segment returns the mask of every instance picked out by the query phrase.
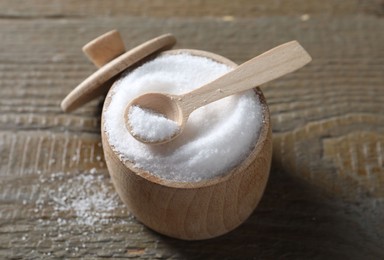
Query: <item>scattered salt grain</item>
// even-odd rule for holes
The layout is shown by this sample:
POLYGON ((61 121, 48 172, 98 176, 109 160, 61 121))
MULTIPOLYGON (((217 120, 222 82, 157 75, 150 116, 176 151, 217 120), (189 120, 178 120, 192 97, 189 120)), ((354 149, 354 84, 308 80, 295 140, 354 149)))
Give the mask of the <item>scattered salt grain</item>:
POLYGON ((304 14, 300 16, 300 20, 304 22, 308 21, 310 19, 310 15, 308 14, 304 14))
POLYGON ((60 172, 51 174, 49 178, 39 177, 40 183, 44 181, 46 190, 45 196, 36 201, 36 205, 34 212, 38 213, 46 207, 51 205, 54 210, 52 216, 56 218, 56 222, 60 227, 68 224, 69 218, 61 218, 67 214, 73 214, 73 219, 78 225, 95 226, 102 224, 116 223, 113 217, 115 210, 119 209, 119 200, 117 195, 113 190, 111 183, 96 168, 92 168, 89 172, 78 173, 73 176, 60 172), (53 183, 55 184, 53 189, 49 189, 53 183), (60 182, 60 189, 55 187, 60 182))
POLYGON ((111 146, 121 159, 132 162, 134 166, 161 178, 176 181, 187 182, 207 179, 224 174, 244 160, 253 148, 258 138, 263 119, 262 113, 263 109, 255 92, 251 90, 219 100, 195 110, 190 116, 181 135, 171 142, 157 146, 144 144, 132 137, 125 125, 124 115, 126 105, 138 96, 150 92, 160 92, 179 95, 197 88, 229 72, 231 68, 207 58, 195 56, 186 53, 162 55, 125 74, 116 83, 109 95, 110 102, 103 112, 103 120, 108 140, 111 146))
POLYGON ((131 127, 132 134, 139 137, 140 139, 152 142, 157 142, 165 140, 170 138, 176 134, 180 129, 177 123, 167 118, 163 115, 155 112, 151 110, 143 108, 139 106, 131 106, 128 115, 128 121, 131 127))

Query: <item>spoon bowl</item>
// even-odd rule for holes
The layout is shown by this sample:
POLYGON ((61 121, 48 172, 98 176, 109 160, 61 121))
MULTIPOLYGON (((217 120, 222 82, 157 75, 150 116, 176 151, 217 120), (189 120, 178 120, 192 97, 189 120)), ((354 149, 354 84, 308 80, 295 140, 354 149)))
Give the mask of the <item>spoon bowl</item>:
POLYGON ((176 96, 168 94, 160 93, 148 93, 140 96, 132 100, 126 108, 124 114, 126 126, 127 128, 134 138, 144 143, 157 144, 161 144, 172 140, 178 136, 182 131, 185 124, 186 118, 184 117, 185 113, 183 113, 182 104, 176 96), (130 119, 131 109, 136 106, 140 108, 140 109, 144 109, 152 114, 162 116, 176 123, 178 128, 177 130, 169 134, 166 139, 158 138, 160 139, 149 139, 141 134, 136 132, 134 126, 130 119))

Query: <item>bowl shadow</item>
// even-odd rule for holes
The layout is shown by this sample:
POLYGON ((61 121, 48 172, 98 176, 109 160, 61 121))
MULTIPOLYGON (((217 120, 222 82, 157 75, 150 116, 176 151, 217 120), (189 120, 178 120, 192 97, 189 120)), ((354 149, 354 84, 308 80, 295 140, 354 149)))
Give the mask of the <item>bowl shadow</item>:
POLYGON ((161 235, 160 241, 165 244, 169 251, 176 252, 177 258, 184 259, 311 259, 383 259, 384 251, 378 242, 360 225, 361 219, 351 206, 326 195, 307 182, 303 181, 280 169, 272 168, 269 181, 262 200, 251 216, 239 227, 230 233, 213 239, 198 241, 184 241, 167 237, 161 235))

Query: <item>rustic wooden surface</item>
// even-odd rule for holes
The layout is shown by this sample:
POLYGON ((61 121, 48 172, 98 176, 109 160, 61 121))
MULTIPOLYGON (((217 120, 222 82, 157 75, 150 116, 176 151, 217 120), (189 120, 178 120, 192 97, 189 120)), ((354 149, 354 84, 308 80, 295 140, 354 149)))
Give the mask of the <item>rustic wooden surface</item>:
POLYGON ((384 253, 384 46, 384 4, 382 0, 362 1, 251 0, 231 1, 142 1, 25 1, 5 0, 0 2, 0 259, 74 258, 211 259, 384 259, 384 253), (313 62, 298 72, 273 82, 265 92, 271 110, 274 136, 274 157, 270 180, 260 206, 242 226, 227 235, 209 241, 187 242, 164 237, 149 230, 131 216, 114 191, 105 165, 100 142, 100 118, 101 100, 92 102, 75 113, 67 114, 61 112, 59 105, 63 97, 95 69, 80 51, 82 44, 113 28, 119 29, 129 48, 163 33, 173 32, 179 40, 178 48, 194 48, 215 52, 240 63, 280 43, 296 39, 312 54, 313 62))

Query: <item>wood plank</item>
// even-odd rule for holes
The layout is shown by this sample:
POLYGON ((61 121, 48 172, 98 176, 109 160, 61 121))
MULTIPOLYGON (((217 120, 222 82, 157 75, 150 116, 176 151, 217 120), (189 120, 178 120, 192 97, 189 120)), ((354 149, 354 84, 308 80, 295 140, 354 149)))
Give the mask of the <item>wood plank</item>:
POLYGON ((338 1, 327 0, 317 1, 291 0, 290 1, 278 0, 271 1, 265 0, 250 0, 222 1, 218 2, 214 0, 206 1, 193 1, 183 0, 175 1, 153 0, 143 0, 139 1, 131 0, 100 1, 96 0, 79 1, 73 0, 57 1, 41 0, 32 0, 28 1, 16 0, 2 0, 2 6, 7 7, 0 9, 0 17, 9 18, 33 18, 37 17, 52 18, 58 18, 67 17, 71 18, 105 16, 133 16, 156 17, 168 18, 169 17, 182 17, 223 16, 227 19, 232 19, 232 16, 237 17, 247 17, 252 18, 260 16, 276 16, 312 14, 348 15, 355 14, 366 14, 382 16, 384 12, 383 8, 382 1, 378 0, 358 1, 360 0, 338 1))
POLYGON ((284 2, 226 1, 216 9, 213 2, 180 2, 170 9, 167 1, 144 2, 118 1, 113 5, 98 1, 34 2, 2 1, 0 12, 0 258, 82 257, 87 258, 115 257, 128 258, 218 258, 281 258, 382 259, 384 255, 383 219, 384 213, 384 116, 383 70, 384 64, 382 5, 380 1, 342 1, 336 4, 332 1, 294 1, 292 6, 284 2), (232 233, 216 239, 191 243, 167 238, 148 230, 129 214, 114 192, 103 158, 99 135, 101 100, 94 101, 73 114, 63 114, 59 107, 61 99, 78 83, 94 71, 93 65, 83 57, 80 48, 85 42, 112 28, 119 28, 129 48, 165 32, 173 32, 179 40, 177 48, 193 48, 216 52, 239 63, 283 42, 297 38, 315 59, 310 65, 296 73, 271 83, 265 93, 271 110, 274 135, 274 158, 271 178, 261 204, 247 222, 232 233), (307 12, 309 17, 300 17, 307 12))

